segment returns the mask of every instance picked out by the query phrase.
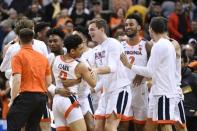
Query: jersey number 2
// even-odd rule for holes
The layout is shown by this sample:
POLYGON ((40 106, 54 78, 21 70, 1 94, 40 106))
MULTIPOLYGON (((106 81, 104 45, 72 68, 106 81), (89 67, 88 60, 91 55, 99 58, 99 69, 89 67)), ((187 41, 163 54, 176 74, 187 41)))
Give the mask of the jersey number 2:
POLYGON ((66 80, 67 78, 67 72, 61 71, 59 75, 59 76, 62 80, 66 80))

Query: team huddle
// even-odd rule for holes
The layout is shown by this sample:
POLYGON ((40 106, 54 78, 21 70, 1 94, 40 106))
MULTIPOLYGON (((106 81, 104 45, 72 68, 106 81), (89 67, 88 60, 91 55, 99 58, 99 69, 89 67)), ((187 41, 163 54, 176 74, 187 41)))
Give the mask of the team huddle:
POLYGON ((26 28, 24 22, 31 23, 31 20, 22 20, 17 23, 19 28, 17 33, 19 41, 15 42, 8 47, 1 65, 0 70, 4 72, 9 80, 11 89, 11 97, 10 108, 7 117, 8 131, 19 131, 23 128, 28 131, 37 131, 39 128, 39 122, 47 118, 49 107, 47 104, 47 99, 52 99, 52 109, 56 131, 128 131, 129 127, 129 122, 133 121, 135 131, 154 131, 158 130, 165 131, 172 131, 172 124, 179 131, 187 131, 183 103, 183 96, 180 87, 181 65, 180 48, 175 40, 169 38, 167 34, 167 28, 166 19, 160 17, 156 17, 151 20, 149 27, 149 31, 152 41, 145 41, 140 35, 142 21, 139 16, 132 14, 127 17, 125 23, 125 31, 127 36, 127 40, 121 42, 113 38, 107 36, 108 29, 107 24, 104 19, 94 19, 89 23, 88 32, 91 38, 98 45, 93 48, 87 48, 85 35, 81 31, 76 29, 71 36, 67 36, 64 40, 64 34, 61 30, 55 29, 50 29, 47 33, 48 42, 51 44, 51 53, 48 54, 46 45, 42 42, 34 39, 33 25, 26 28), (152 81, 150 87, 149 82, 152 81))

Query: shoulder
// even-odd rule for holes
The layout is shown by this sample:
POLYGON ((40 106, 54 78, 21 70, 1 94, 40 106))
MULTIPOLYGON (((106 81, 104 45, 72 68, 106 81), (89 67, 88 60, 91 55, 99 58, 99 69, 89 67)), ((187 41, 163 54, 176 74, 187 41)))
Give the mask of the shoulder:
POLYGON ((35 45, 46 46, 46 44, 42 41, 35 39, 33 39, 33 41, 35 45))

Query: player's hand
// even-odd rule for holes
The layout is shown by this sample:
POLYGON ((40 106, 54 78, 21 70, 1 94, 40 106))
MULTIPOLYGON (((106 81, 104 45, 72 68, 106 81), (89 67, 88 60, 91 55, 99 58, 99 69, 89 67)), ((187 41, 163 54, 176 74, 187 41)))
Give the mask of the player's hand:
POLYGON ((70 90, 66 88, 56 88, 55 90, 55 94, 58 94, 64 97, 68 97, 68 96, 72 95, 72 91, 71 93, 70 90))
POLYGON ((128 61, 126 54, 122 53, 120 56, 120 59, 124 66, 125 66, 130 69, 131 69, 132 66, 128 61))
POLYGON ((79 79, 70 79, 62 80, 62 82, 64 87, 70 87, 76 85, 74 84, 79 84, 81 81, 80 77, 79 79))
POLYGON ((142 82, 142 81, 144 78, 144 77, 140 75, 136 75, 133 81, 134 88, 135 86, 139 86, 142 82))

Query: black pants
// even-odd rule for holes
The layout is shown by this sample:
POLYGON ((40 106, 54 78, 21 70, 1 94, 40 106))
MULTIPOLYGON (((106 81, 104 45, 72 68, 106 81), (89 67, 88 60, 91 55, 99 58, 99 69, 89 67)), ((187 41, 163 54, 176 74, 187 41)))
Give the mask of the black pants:
POLYGON ((22 93, 18 96, 16 98, 10 108, 7 115, 7 127, 8 131, 20 131, 22 127, 26 126, 25 127, 25 130, 28 131, 38 131, 39 127, 39 123, 45 108, 46 108, 47 96, 47 95, 39 93, 35 93, 25 92, 26 93, 22 93))
POLYGON ((186 115, 186 119, 187 123, 186 121, 187 125, 188 131, 197 131, 197 117, 196 116, 194 117, 187 117, 186 115))

